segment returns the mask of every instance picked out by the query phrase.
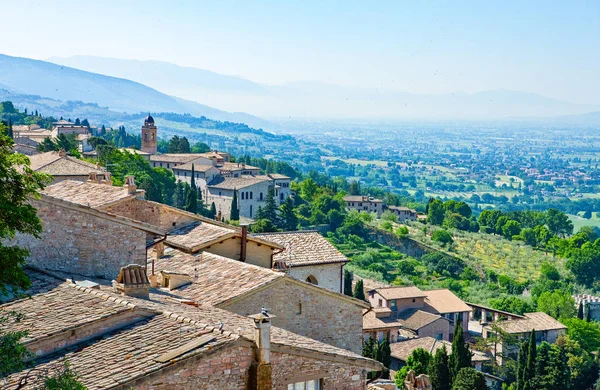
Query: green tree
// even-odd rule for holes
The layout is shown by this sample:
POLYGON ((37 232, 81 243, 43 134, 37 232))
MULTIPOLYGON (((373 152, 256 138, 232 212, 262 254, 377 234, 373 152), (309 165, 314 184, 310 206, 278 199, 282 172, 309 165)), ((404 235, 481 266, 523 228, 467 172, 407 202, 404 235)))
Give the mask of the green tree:
POLYGON ((2 329, 7 323, 14 322, 20 322, 24 314, 0 311, 0 379, 5 377, 14 372, 24 369, 26 366, 25 360, 31 356, 31 354, 21 340, 27 336, 28 332, 24 330, 18 331, 6 331, 2 329))
POLYGON ((442 202, 438 199, 431 199, 428 204, 427 215, 427 221, 434 225, 440 225, 443 223, 445 215, 445 210, 442 202))
POLYGON ((583 320, 584 318, 584 312, 583 303, 580 301, 578 308, 578 312, 577 317, 578 319, 583 320))
POLYGON ((384 366, 385 368, 383 372, 382 377, 385 379, 389 378, 389 369, 391 365, 391 349, 389 339, 385 338, 379 345, 380 356, 381 360, 380 361, 384 366))
POLYGON ((284 230, 288 231, 292 231, 298 229, 298 218, 295 213, 294 206, 294 202, 292 198, 288 197, 285 201, 280 208, 281 222, 281 226, 284 230))
POLYGON ((364 301, 366 298, 364 292, 364 288, 363 281, 364 280, 360 279, 356 282, 354 290, 353 297, 364 301))
POLYGON ((407 359, 405 366, 398 370, 394 378, 396 385, 400 388, 404 388, 404 382, 409 371, 413 370, 417 376, 421 374, 426 374, 432 358, 431 354, 423 348, 417 348, 411 353, 407 359))
POLYGON ((600 347, 600 323, 596 322, 588 322, 582 319, 576 318, 570 318, 566 319, 561 319, 562 323, 567 327, 567 335, 574 341, 578 343, 585 350, 591 353, 597 351, 600 347))
POLYGON ((353 273, 351 272, 346 269, 344 269, 344 295, 351 296, 353 296, 352 286, 353 278, 353 273))
POLYGON ((450 390, 451 386, 449 367, 449 357, 445 345, 441 348, 437 349, 428 367, 427 372, 429 376, 433 390, 450 390))
POLYGON ((529 245, 533 247, 537 246, 537 242, 536 235, 534 229, 530 228, 524 228, 523 230, 522 228, 520 235, 522 240, 528 245, 529 245))
POLYGON ((573 233, 573 225, 566 214, 556 209, 551 208, 547 210, 546 215, 546 224, 551 232, 556 235, 564 236, 569 235, 573 233))
POLYGON ((575 316, 575 302, 571 295, 567 292, 559 290, 554 291, 547 291, 542 293, 539 297, 537 303, 537 310, 545 312, 555 318, 569 318, 575 316))
POLYGON ((512 220, 508 220, 502 227, 502 235, 506 238, 510 240, 515 236, 518 236, 521 232, 521 225, 519 222, 512 220))
POLYGON ((198 213, 198 201, 197 188, 195 184, 194 164, 192 164, 191 171, 191 183, 186 195, 186 199, 185 210, 192 213, 198 213))
POLYGON ((273 232, 277 231, 277 228, 270 220, 266 219, 259 219, 254 223, 252 224, 251 228, 251 232, 254 233, 260 233, 273 232))
POLYGON ((517 390, 524 390, 524 380, 526 379, 526 375, 527 363, 528 359, 527 358, 529 350, 529 341, 525 341, 520 344, 518 356, 517 369, 517 390))
POLYGON ((454 379, 452 389, 455 390, 488 390, 485 380, 484 375, 472 368, 468 367, 469 368, 461 368, 454 379))
POLYGON ((536 344, 535 330, 532 328, 530 335, 530 339, 528 344, 529 348, 527 355, 527 359, 525 368, 523 372, 523 390, 535 390, 535 378, 537 349, 536 344))
POLYGON ((432 240, 438 242, 440 242, 442 245, 451 244, 453 243, 453 238, 451 233, 445 230, 441 229, 435 231, 432 236, 432 240))
POLYGON ((188 183, 185 183, 180 180, 178 180, 176 184, 173 201, 173 205, 178 208, 183 209, 185 205, 185 198, 186 184, 188 183))
POLYGON ((215 218, 217 214, 216 206, 214 202, 211 202, 210 211, 209 209, 208 217, 212 219, 216 219, 215 218))
POLYGON ((238 221, 240 217, 239 212, 238 200, 237 195, 237 191, 234 187, 233 194, 231 205, 230 220, 234 221, 238 221))
POLYGON ((449 360, 449 369, 453 383, 459 372, 463 368, 471 368, 471 359, 472 355, 467 345, 466 345, 460 317, 455 321, 454 336, 452 344, 452 351, 449 360))
POLYGON ((71 368, 67 360, 64 360, 63 366, 53 371, 52 375, 45 376, 43 379, 44 386, 40 390, 87 390, 87 387, 81 383, 78 376, 71 368))

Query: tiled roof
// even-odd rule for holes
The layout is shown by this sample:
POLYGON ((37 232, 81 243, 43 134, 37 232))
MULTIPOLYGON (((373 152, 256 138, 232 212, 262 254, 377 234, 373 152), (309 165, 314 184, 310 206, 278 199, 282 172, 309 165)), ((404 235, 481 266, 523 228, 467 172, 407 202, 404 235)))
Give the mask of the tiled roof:
POLYGON ((274 261, 285 261, 288 267, 348 262, 349 260, 320 234, 315 231, 293 231, 295 232, 272 233, 254 234, 253 237, 256 237, 279 244, 285 248, 284 252, 279 253, 274 256, 274 261))
POLYGON ((95 165, 69 156, 60 156, 58 152, 53 151, 51 152, 41 153, 29 157, 31 163, 31 167, 33 170, 48 174, 55 176, 83 176, 87 175, 91 172, 101 173, 106 172, 104 168, 95 165))
POLYGON ((431 307, 437 312, 443 314, 447 313, 468 312, 472 310, 469 306, 448 289, 438 289, 434 290, 423 290, 426 296, 425 303, 431 307))
MULTIPOLYGON (((433 354, 439 349, 445 346, 448 353, 450 356, 452 349, 452 343, 444 340, 438 340, 432 337, 418 337, 400 341, 390 344, 391 352, 391 356, 402 361, 406 362, 411 353, 418 348, 424 349, 430 353, 433 354)), ((473 353, 472 360, 474 362, 482 362, 491 360, 484 353, 477 351, 470 351, 473 353)))
POLYGON ((388 208, 392 210, 403 211, 409 211, 415 213, 416 213, 416 211, 407 207, 403 206, 388 206, 388 208))
POLYGON ((226 239, 236 235, 236 230, 222 226, 201 221, 197 221, 188 225, 180 227, 170 231, 165 242, 167 244, 178 248, 182 248, 188 251, 194 251, 202 247, 207 244, 219 239, 226 239))
POLYGON ((181 164, 189 162, 199 158, 206 158, 205 154, 196 154, 188 153, 190 154, 181 153, 179 154, 167 153, 165 154, 158 154, 150 156, 150 161, 162 162, 171 163, 179 163, 181 164))
POLYGON ((114 315, 130 311, 132 307, 125 304, 109 301, 82 293, 65 282, 44 293, 35 295, 31 297, 1 305, 0 310, 5 311, 14 311, 25 315, 18 323, 0 324, 0 330, 9 326, 11 330, 28 330, 28 335, 23 342, 28 342, 52 335, 58 332, 70 329, 114 315))
POLYGON ((172 169, 177 170, 191 171, 192 169, 192 164, 194 167, 194 171, 197 172, 205 172, 211 169, 218 169, 211 165, 204 165, 198 164, 187 163, 179 165, 178 165, 172 169))
POLYGON ((282 174, 273 173, 266 175, 270 177, 273 179, 280 180, 291 179, 290 177, 282 174))
POLYGON ((220 167, 220 169, 227 170, 235 171, 236 170, 260 170, 260 168, 258 167, 242 164, 243 163, 224 162, 220 167))
POLYGON ((45 188, 41 193, 45 195, 81 205, 88 206, 92 208, 101 208, 129 198, 133 198, 143 193, 140 189, 134 194, 128 194, 126 187, 120 187, 104 184, 69 180, 65 180, 51 185, 45 188))
POLYGON ((209 187, 217 189, 223 189, 230 190, 237 189, 237 190, 254 185, 260 183, 272 180, 266 177, 252 176, 243 176, 241 177, 215 177, 208 185, 209 187))
POLYGON ((167 253, 169 256, 155 260, 155 272, 166 271, 174 271, 189 275, 192 283, 177 289, 177 294, 196 301, 216 305, 242 295, 264 285, 271 283, 277 279, 285 276, 285 274, 261 267, 205 252, 194 255, 187 254, 174 250, 167 253))
POLYGON ((392 328, 396 327, 408 329, 413 331, 417 331, 421 328, 431 323, 440 319, 445 319, 439 315, 430 313, 417 309, 408 309, 398 313, 393 313, 388 317, 377 318, 374 311, 367 312, 363 317, 363 329, 367 330, 392 328))
POLYGON ((367 197, 369 196, 367 196, 348 195, 343 198, 344 201, 349 202, 362 202, 381 203, 382 201, 383 200, 367 197))
MULTIPOLYGON (((69 322, 69 317, 84 318, 83 314, 98 309, 103 301, 107 306, 107 313, 114 307, 122 307, 132 310, 144 310, 144 317, 131 324, 129 319, 117 325, 117 329, 103 334, 101 338, 96 338, 59 351, 36 361, 35 368, 41 370, 47 367, 56 367, 66 357, 71 367, 78 375, 82 383, 89 389, 104 389, 118 387, 187 358, 229 346, 234 346, 239 338, 254 341, 254 325, 252 320, 226 311, 205 305, 197 307, 177 303, 169 295, 162 293, 151 293, 148 300, 114 294, 112 289, 104 285, 97 291, 78 286, 62 284, 47 292, 36 296, 29 300, 27 310, 32 310, 31 322, 26 325, 31 329, 46 326, 47 319, 58 318, 66 324, 65 330, 74 323, 69 322), (156 361, 159 357, 205 335, 208 342, 165 362, 156 361), (46 308, 46 303, 57 301, 65 297, 63 305, 70 306, 66 312, 55 306, 46 308), (222 331, 217 330, 220 323, 224 325, 222 331), (93 302, 91 310, 88 303, 93 302)), ((372 370, 381 370, 381 365, 374 361, 336 347, 274 327, 271 327, 271 350, 285 353, 292 351, 313 352, 315 359, 328 359, 372 370)), ((7 377, 8 388, 13 388, 28 370, 7 377)), ((34 377, 23 389, 33 389, 41 384, 34 377)), ((60 329, 61 325, 51 320, 53 329, 60 329)), ((15 306, 23 301, 11 303, 15 306)), ((95 320, 93 316, 85 319, 95 320)))
POLYGON ((413 298, 419 298, 426 297, 425 292, 414 286, 409 286, 405 287, 391 287, 379 288, 375 290, 387 300, 413 298))
POLYGON ((542 331, 566 329, 566 326, 561 323, 549 315, 543 312, 534 312, 532 313, 524 313, 524 319, 517 319, 501 321, 496 323, 503 330, 508 333, 514 334, 519 333, 527 333, 534 329, 537 331, 542 331))

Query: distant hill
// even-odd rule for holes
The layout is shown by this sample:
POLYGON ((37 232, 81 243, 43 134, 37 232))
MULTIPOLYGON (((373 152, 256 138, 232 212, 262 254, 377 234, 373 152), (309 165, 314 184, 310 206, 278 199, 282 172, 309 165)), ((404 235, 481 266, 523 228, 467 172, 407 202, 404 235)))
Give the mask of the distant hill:
POLYGON ((600 110, 600 106, 574 104, 522 91, 497 90, 469 93, 460 92, 435 95, 420 95, 389 89, 385 85, 378 89, 340 86, 313 81, 301 81, 279 85, 262 85, 237 77, 224 75, 202 69, 183 67, 165 62, 125 60, 87 56, 77 56, 66 58, 50 58, 53 62, 116 77, 122 77, 142 83, 165 93, 230 111, 245 111, 259 116, 297 119, 308 118, 371 119, 450 119, 455 120, 553 117, 600 110))
POLYGON ((219 120, 237 122, 243 122, 256 127, 263 127, 267 122, 259 118, 247 114, 226 112, 194 102, 170 96, 137 82, 121 78, 112 77, 59 65, 48 62, 9 56, 0 54, 0 87, 14 93, 26 95, 37 95, 63 101, 79 101, 87 103, 94 103, 117 112, 137 113, 142 112, 162 112, 189 113, 196 116, 204 116, 219 120))
POLYGON ((569 115, 556 118, 557 120, 562 122, 569 123, 577 124, 581 126, 589 126, 600 127, 600 111, 593 111, 595 112, 590 112, 582 114, 574 115, 569 115))

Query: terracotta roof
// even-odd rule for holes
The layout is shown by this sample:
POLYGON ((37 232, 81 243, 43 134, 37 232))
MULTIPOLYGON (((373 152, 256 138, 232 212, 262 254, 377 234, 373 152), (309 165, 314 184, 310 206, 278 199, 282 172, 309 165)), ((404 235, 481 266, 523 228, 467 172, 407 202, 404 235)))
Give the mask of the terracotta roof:
POLYGON ((468 305, 448 289, 438 289, 434 290, 423 290, 426 296, 425 303, 431 307, 437 312, 443 314, 448 313, 467 312, 473 310, 468 305))
POLYGON ((233 190, 234 189, 240 189, 251 186, 257 184, 272 180, 266 177, 250 176, 245 175, 241 177, 215 177, 209 184, 208 182, 208 187, 219 189, 233 190))
POLYGON ((365 330, 382 329, 393 328, 397 327, 417 331, 421 328, 439 319, 448 320, 436 314, 430 313, 417 309, 408 309, 398 313, 393 313, 388 317, 377 318, 376 313, 372 311, 367 312, 363 317, 363 329, 365 330))
POLYGON ((534 312, 532 313, 524 313, 524 319, 515 319, 502 321, 495 323, 506 332, 511 334, 522 333, 527 333, 534 329, 538 331, 556 330, 565 329, 567 327, 549 315, 543 312, 534 312))
POLYGON ((362 196, 351 195, 343 197, 345 198, 342 199, 347 202, 364 202, 381 203, 382 201, 383 200, 367 197, 369 196, 362 196))
POLYGON ((70 156, 60 156, 59 152, 54 151, 50 152, 42 153, 30 156, 31 165, 30 165, 33 170, 55 176, 85 176, 92 172, 101 173, 106 172, 104 168, 95 165, 70 156))
POLYGON ((169 234, 165 242, 168 245, 184 249, 191 252, 196 251, 208 244, 212 243, 216 240, 222 239, 224 240, 229 238, 235 236, 237 231, 226 227, 201 221, 197 221, 188 225, 177 228, 169 232, 169 234))
POLYGON ((162 162, 173 163, 178 163, 183 164, 189 162, 199 158, 207 158, 204 154, 181 153, 177 154, 171 153, 167 153, 165 154, 158 154, 150 156, 150 161, 162 162))
POLYGON ((320 234, 315 231, 295 231, 293 232, 271 233, 254 234, 252 236, 277 243, 286 249, 282 252, 277 254, 272 258, 276 261, 284 261, 288 267, 293 267, 311 265, 338 263, 344 263, 350 261, 320 234))
POLYGON ((45 188, 41 193, 47 196, 94 208, 102 208, 117 203, 126 199, 134 198, 144 193, 144 190, 139 190, 134 194, 128 194, 126 187, 119 187, 105 184, 101 184, 90 182, 85 182, 69 180, 59 182, 55 183, 45 188))
POLYGON ((374 290, 387 300, 400 299, 415 298, 419 298, 426 297, 426 293, 418 288, 414 286, 408 286, 404 287, 389 287, 379 288, 374 290))
POLYGON ((198 164, 187 163, 179 165, 178 165, 172 169, 176 170, 180 170, 189 171, 191 172, 192 168, 192 164, 194 167, 194 171, 197 172, 205 172, 211 169, 211 168, 214 169, 218 170, 218 168, 217 168, 212 165, 204 165, 198 164))
POLYGON ((24 314, 24 318, 20 322, 0 324, 0 329, 27 330, 29 335, 23 341, 27 343, 42 338, 50 336, 58 332, 70 329, 111 316, 130 311, 133 306, 114 302, 80 293, 66 282, 53 287, 50 291, 27 298, 1 305, 0 310, 5 311, 13 311, 24 314))
POLYGON ((225 170, 229 170, 233 171, 238 170, 260 170, 260 168, 258 167, 242 164, 244 163, 225 162, 218 168, 225 170))
POLYGON ((282 174, 273 173, 266 175, 270 177, 273 179, 280 180, 291 179, 290 177, 282 174))
MULTIPOLYGON (((445 346, 448 353, 450 355, 452 351, 452 343, 444 340, 438 340, 432 337, 418 337, 400 341, 390 344, 391 352, 391 356, 404 362, 406 362, 408 358, 414 350, 420 348, 424 349, 430 353, 433 354, 439 349, 445 346)), ((491 360, 484 353, 472 350, 473 355, 471 360, 474 362, 483 362, 491 360)))
POLYGON ((257 288, 268 284, 279 278, 284 277, 285 274, 261 267, 242 262, 206 252, 202 252, 196 255, 187 254, 176 250, 165 252, 168 256, 155 260, 155 272, 166 271, 173 271, 189 275, 192 283, 181 287, 177 289, 177 294, 196 301, 213 305, 217 305, 249 292, 257 288))
MULTIPOLYGON (((63 297, 70 314, 77 319, 84 318, 83 314, 99 308, 104 302, 110 311, 112 307, 124 307, 130 310, 144 310, 144 316, 132 324, 129 319, 116 325, 117 329, 107 332, 99 337, 56 352, 35 362, 36 370, 57 366, 65 356, 84 385, 91 390, 118 387, 189 357, 196 356, 221 348, 237 345, 236 339, 254 340, 254 326, 252 320, 220 309, 204 305, 197 307, 176 303, 173 299, 162 293, 152 293, 149 299, 119 296, 103 285, 100 290, 93 290, 78 286, 63 284, 47 292, 29 299, 27 310, 32 310, 31 321, 28 329, 46 326, 47 319, 57 318, 70 326, 69 316, 53 307, 46 307, 46 302, 58 302, 63 297), (162 363, 159 358, 202 337, 207 341, 162 363), (222 333, 217 329, 221 321, 224 327, 222 333), (90 309, 89 301, 93 303, 90 309)), ((371 370, 381 370, 381 364, 353 353, 276 327, 271 327, 271 350, 283 353, 291 353, 295 351, 312 352, 315 359, 336 361, 371 370)), ((13 388, 18 381, 28 370, 7 377, 8 388, 13 388)), ((27 382, 26 390, 36 388, 40 384, 35 378, 27 382)), ((51 321, 55 329, 60 329, 61 325, 51 321)))
POLYGON ((416 213, 416 211, 407 207, 403 206, 388 206, 388 208, 392 210, 403 211, 409 211, 415 213, 416 213))

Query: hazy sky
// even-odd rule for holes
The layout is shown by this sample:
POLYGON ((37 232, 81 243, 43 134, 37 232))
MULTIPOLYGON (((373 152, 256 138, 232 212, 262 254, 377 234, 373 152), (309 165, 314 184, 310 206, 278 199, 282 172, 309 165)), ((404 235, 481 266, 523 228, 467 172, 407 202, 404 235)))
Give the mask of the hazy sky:
POLYGON ((473 92, 501 88, 533 92, 574 102, 600 104, 600 1, 502 0, 454 1, 290 1, 133 1, 127 0, 80 1, 13 1, 1 0, 1 25, 5 32, 0 43, 0 53, 17 56, 44 59, 52 56, 93 55, 120 58, 160 60, 240 76, 263 83, 276 84, 301 80, 314 80, 345 85, 388 88, 417 93, 473 92))

